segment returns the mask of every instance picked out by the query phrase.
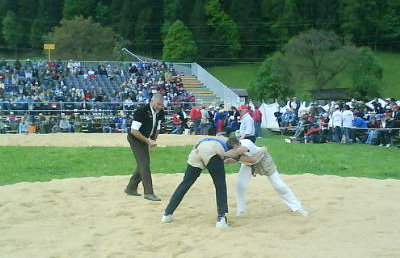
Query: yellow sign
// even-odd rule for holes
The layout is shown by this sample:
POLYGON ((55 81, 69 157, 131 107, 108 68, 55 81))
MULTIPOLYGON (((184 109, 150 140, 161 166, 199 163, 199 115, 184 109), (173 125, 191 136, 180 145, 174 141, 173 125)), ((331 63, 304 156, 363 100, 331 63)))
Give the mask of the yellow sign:
POLYGON ((55 44, 44 44, 44 49, 47 50, 54 50, 55 48, 55 44))

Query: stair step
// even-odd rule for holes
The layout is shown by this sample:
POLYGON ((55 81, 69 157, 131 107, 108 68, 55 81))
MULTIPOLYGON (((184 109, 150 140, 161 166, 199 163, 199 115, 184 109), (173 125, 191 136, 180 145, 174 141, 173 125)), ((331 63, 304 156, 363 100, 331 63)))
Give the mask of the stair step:
POLYGON ((196 101, 202 105, 208 106, 220 102, 219 98, 195 77, 193 76, 184 76, 182 77, 181 77, 183 85, 184 88, 188 91, 195 96, 196 101))

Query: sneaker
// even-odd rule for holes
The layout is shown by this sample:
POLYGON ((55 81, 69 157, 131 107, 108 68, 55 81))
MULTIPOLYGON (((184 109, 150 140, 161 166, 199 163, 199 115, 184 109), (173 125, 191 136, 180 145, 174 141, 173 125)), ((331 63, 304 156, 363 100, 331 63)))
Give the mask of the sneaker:
POLYGON ((144 194, 144 199, 150 200, 153 201, 161 201, 161 199, 155 195, 153 194, 144 194))
POLYGON ((306 210, 302 208, 299 209, 295 211, 293 212, 295 212, 302 215, 303 216, 308 216, 309 212, 306 210))
POLYGON ((161 222, 164 223, 169 223, 173 221, 172 214, 168 214, 170 215, 163 215, 161 219, 161 222))
POLYGON ((216 223, 216 228, 226 228, 230 227, 228 226, 226 217, 221 217, 221 219, 220 217, 216 223))

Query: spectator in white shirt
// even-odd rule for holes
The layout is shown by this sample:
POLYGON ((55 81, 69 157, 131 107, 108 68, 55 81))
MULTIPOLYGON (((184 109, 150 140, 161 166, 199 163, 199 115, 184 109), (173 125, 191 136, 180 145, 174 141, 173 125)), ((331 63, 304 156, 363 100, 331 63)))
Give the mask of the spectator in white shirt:
POLYGON ((342 124, 342 114, 340 110, 339 105, 335 105, 334 107, 334 111, 331 116, 332 116, 333 137, 333 141, 339 143, 341 142, 341 138, 342 134, 341 130, 342 124))
POLYGON ((354 117, 353 113, 348 105, 345 105, 344 110, 342 114, 343 132, 343 133, 345 137, 346 143, 351 143, 352 141, 351 137, 352 133, 352 123, 354 119, 354 117))

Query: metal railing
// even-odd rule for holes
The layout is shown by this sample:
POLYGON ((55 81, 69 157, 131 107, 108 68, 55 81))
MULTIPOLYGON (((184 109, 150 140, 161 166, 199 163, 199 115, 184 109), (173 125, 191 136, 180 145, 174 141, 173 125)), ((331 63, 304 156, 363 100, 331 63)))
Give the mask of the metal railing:
MULTIPOLYGON (((117 113, 122 111, 125 112, 132 112, 139 106, 149 102, 133 102, 129 103, 123 102, 103 102, 89 101, 71 102, 57 101, 35 102, 26 103, 6 101, 0 101, 0 115, 7 115, 11 113, 18 114, 37 114, 42 113, 54 115, 65 113, 70 113, 83 114, 96 112, 101 113, 117 113)), ((164 110, 168 112, 172 111, 177 106, 181 107, 188 112, 195 102, 175 102, 171 101, 167 104, 165 104, 164 110)))
POLYGON ((228 87, 212 75, 200 65, 196 63, 174 63, 175 70, 186 75, 192 75, 196 77, 203 84, 219 98, 223 101, 226 107, 233 106, 238 106, 242 104, 239 96, 235 93, 228 87))
POLYGON ((224 84, 216 78, 213 76, 206 70, 203 67, 196 63, 192 63, 192 74, 196 76, 198 79, 200 81, 208 88, 215 93, 218 97, 224 101, 225 107, 234 106, 238 106, 241 104, 240 101, 240 97, 224 84))

